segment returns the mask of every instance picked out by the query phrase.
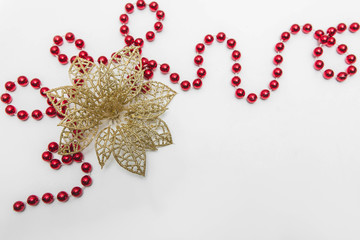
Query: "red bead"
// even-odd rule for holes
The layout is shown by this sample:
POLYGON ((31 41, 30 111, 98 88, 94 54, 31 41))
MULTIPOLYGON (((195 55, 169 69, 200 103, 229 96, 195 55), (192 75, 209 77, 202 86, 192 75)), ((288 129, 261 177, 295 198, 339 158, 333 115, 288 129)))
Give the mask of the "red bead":
POLYGON ((77 56, 72 56, 70 59, 70 63, 73 63, 75 61, 76 57, 77 56))
POLYGON ((158 10, 158 3, 156 2, 151 2, 149 5, 150 10, 154 12, 158 10))
POLYGON ((83 186, 88 187, 92 185, 92 180, 90 176, 88 175, 86 175, 81 178, 81 182, 83 186))
POLYGON ((193 82, 193 87, 196 89, 200 89, 202 85, 202 80, 200 79, 195 79, 193 82))
POLYGON ((331 28, 328 28, 327 32, 328 36, 332 37, 333 36, 337 33, 337 29, 333 27, 329 27, 331 28))
POLYGON ((205 48, 205 45, 201 43, 199 43, 198 45, 197 43, 195 50, 196 48, 196 52, 200 54, 204 52, 205 48))
POLYGON ((351 76, 353 75, 357 72, 357 68, 356 67, 351 65, 351 67, 350 65, 347 69, 347 73, 351 76))
POLYGON ((145 1, 141 0, 138 0, 136 3, 137 8, 140 10, 141 10, 145 9, 146 5, 145 1))
POLYGON ((43 117, 43 115, 41 111, 39 110, 34 110, 32 113, 32 117, 36 120, 41 120, 43 117))
POLYGON ((19 212, 21 212, 25 210, 25 206, 24 202, 20 201, 18 201, 14 203, 13 206, 14 211, 19 212))
POLYGON ((197 55, 196 57, 195 55, 194 62, 196 65, 201 65, 203 62, 203 57, 201 55, 197 55))
POLYGON ((83 154, 80 152, 73 154, 73 160, 76 162, 82 162, 82 161, 84 158, 83 154))
POLYGON ((315 30, 314 37, 317 41, 318 39, 319 41, 320 37, 324 35, 324 32, 321 30, 317 30, 316 32, 315 30))
POLYGON ((129 46, 134 43, 134 38, 132 36, 128 35, 127 35, 124 40, 126 45, 129 46))
POLYGON ((224 42, 226 38, 226 34, 222 32, 219 32, 216 36, 217 41, 221 43, 222 42, 224 42))
POLYGON ((50 167, 55 170, 57 170, 61 168, 61 162, 57 159, 52 159, 50 162, 50 167))
POLYGON ((68 165, 72 163, 73 161, 73 159, 71 155, 63 155, 61 160, 63 163, 68 165))
POLYGON ((285 42, 289 40, 291 35, 290 34, 289 32, 283 32, 281 35, 281 40, 283 40, 285 42))
POLYGON ((210 45, 208 44, 212 44, 212 43, 214 39, 215 38, 211 35, 209 34, 205 36, 204 40, 205 44, 210 45))
POLYGON ((19 76, 17 80, 18 84, 21 86, 27 86, 28 84, 28 79, 24 76, 19 76))
POLYGON ((51 117, 55 117, 57 112, 56 113, 56 109, 53 107, 51 106, 47 108, 45 113, 46 113, 47 116, 51 117))
POLYGON ((254 93, 250 93, 247 97, 247 101, 250 103, 255 103, 257 99, 257 95, 254 93))
POLYGON ((326 44, 329 38, 327 35, 324 35, 319 38, 319 43, 324 44, 326 44))
POLYGON ((90 173, 92 171, 92 167, 90 163, 86 162, 84 162, 83 164, 82 162, 81 168, 84 173, 90 173))
POLYGON ((27 202, 30 206, 34 206, 38 205, 39 201, 39 198, 35 195, 31 195, 27 198, 27 202))
POLYGON ((33 88, 35 89, 39 89, 41 85, 41 81, 39 79, 35 78, 33 79, 32 79, 30 83, 33 88))
POLYGON ((10 91, 11 92, 12 92, 16 90, 16 86, 14 82, 10 81, 9 81, 5 83, 5 86, 6 90, 10 91))
POLYGON ((314 68, 319 71, 320 70, 324 67, 324 62, 321 60, 316 60, 314 64, 314 68))
POLYGON ((347 58, 345 60, 347 64, 352 64, 356 62, 356 56, 352 54, 349 55, 345 57, 347 58))
POLYGON ((236 97, 240 99, 244 97, 245 95, 245 90, 241 88, 237 88, 239 89, 236 89, 235 94, 236 97))
POLYGON ((337 48, 337 52, 340 54, 342 54, 346 53, 348 48, 347 47, 345 44, 340 44, 337 48))
POLYGON ((16 111, 16 109, 13 105, 10 105, 6 106, 5 110, 6 114, 10 115, 11 116, 15 115, 16 111))
POLYGON ((58 55, 58 61, 62 64, 64 65, 68 63, 68 58, 65 54, 62 54, 58 55))
POLYGON ((292 34, 297 34, 300 30, 300 26, 297 24, 295 24, 291 26, 290 31, 292 34))
POLYGON ((330 69, 328 69, 324 71, 323 76, 324 78, 328 80, 329 79, 330 79, 334 76, 334 72, 330 69))
POLYGON ((153 41, 155 38, 155 33, 152 31, 148 31, 146 34, 146 39, 149 41, 153 41))
POLYGON ((83 40, 82 39, 78 39, 75 41, 75 45, 78 49, 82 49, 83 48, 85 44, 83 40))
POLYGON ((234 39, 228 39, 227 42, 227 46, 229 49, 233 49, 236 45, 236 40, 234 39))
POLYGON ((277 78, 281 77, 282 73, 282 70, 279 68, 275 68, 273 71, 273 77, 277 78))
POLYGON ((88 57, 88 53, 86 51, 82 50, 83 51, 80 51, 78 55, 79 55, 80 58, 86 59, 88 57))
POLYGON ((48 89, 50 88, 44 87, 40 89, 40 93, 43 97, 47 97, 46 92, 50 90, 48 89))
POLYGON ((68 201, 69 197, 67 193, 64 191, 62 191, 58 193, 57 196, 58 201, 63 202, 64 202, 68 201))
POLYGON ((340 72, 340 74, 339 72, 336 78, 336 79, 338 82, 342 82, 346 80, 347 76, 347 73, 343 72, 340 72))
POLYGON ((59 54, 60 50, 58 46, 52 46, 50 49, 50 53, 55 56, 59 54))
POLYGON ((173 83, 178 83, 180 78, 179 76, 180 75, 176 73, 172 73, 171 75, 170 73, 170 81, 173 83))
POLYGON ((204 78, 206 75, 206 70, 203 68, 199 68, 197 71, 197 76, 200 78, 204 78))
POLYGON ((63 43, 63 38, 60 36, 58 35, 54 37, 53 40, 54 44, 59 45, 57 46, 61 46, 63 43))
POLYGON ((130 14, 134 11, 134 5, 130 3, 127 3, 125 6, 125 11, 130 14))
POLYGON ((323 49, 320 47, 316 47, 313 52, 314 57, 320 57, 323 53, 323 49))
POLYGON ((307 23, 307 24, 304 25, 302 29, 302 31, 306 34, 310 33, 312 30, 312 25, 307 23))
POLYGON ((120 28, 120 33, 123 35, 127 35, 129 32, 129 27, 126 25, 122 25, 120 28))
POLYGON ((270 94, 270 91, 266 89, 264 90, 262 90, 260 94, 261 99, 265 100, 269 98, 270 94))
POLYGON ((164 11, 160 10, 159 9, 156 13, 156 16, 158 20, 163 20, 165 18, 165 14, 164 11))
POLYGON ((337 26, 337 30, 339 33, 343 33, 347 28, 347 26, 343 23, 341 23, 337 26))
POLYGON ((153 75, 153 71, 150 69, 146 69, 144 72, 144 78, 148 80, 152 79, 153 75))
POLYGON ((328 38, 326 45, 327 47, 331 47, 335 45, 336 43, 336 39, 333 37, 329 37, 331 38, 328 38))
POLYGON ((43 152, 42 157, 43 160, 49 162, 51 159, 52 161, 53 155, 51 152, 47 151, 44 151, 46 152, 43 152))
POLYGON ((107 65, 108 61, 108 59, 104 56, 100 56, 98 59, 98 63, 100 64, 107 65))
POLYGON ((20 110, 17 114, 17 116, 20 120, 25 121, 29 118, 29 116, 27 112, 23 110, 20 110))
POLYGON ((165 64, 160 65, 160 71, 163 73, 168 73, 170 70, 170 66, 168 64, 164 63, 165 64))
POLYGON ((241 65, 238 63, 236 63, 232 65, 232 69, 233 73, 239 73, 241 70, 241 65))
POLYGON ((191 85, 189 81, 185 80, 186 81, 182 81, 180 85, 182 89, 182 90, 186 91, 190 89, 191 85))
POLYGON ((234 50, 232 53, 232 59, 235 61, 239 59, 240 59, 241 55, 241 54, 238 50, 234 50))
POLYGON ((148 59, 144 57, 142 57, 142 60, 141 58, 143 69, 144 67, 145 66, 148 64, 148 59))
POLYGON ((70 43, 74 42, 75 38, 75 35, 73 33, 69 32, 67 33, 66 33, 65 37, 66 41, 68 41, 70 43))
POLYGON ((155 70, 157 67, 157 62, 155 60, 151 60, 148 62, 148 66, 151 70, 155 70))
POLYGON ((276 44, 275 47, 275 51, 278 52, 282 52, 284 50, 285 46, 282 42, 280 42, 276 44))
POLYGON ((10 104, 12 102, 12 98, 10 94, 6 93, 5 93, 1 95, 1 101, 6 104, 10 104))
POLYGON ((283 57, 280 55, 276 55, 273 60, 273 63, 276 65, 278 65, 282 63, 283 61, 283 57))
POLYGON ((349 27, 349 31, 353 33, 358 31, 360 26, 359 25, 358 23, 352 23, 349 27))
POLYGON ((156 22, 154 25, 154 27, 155 31, 160 32, 163 30, 163 24, 160 22, 156 22))
POLYGON ((54 196, 50 193, 45 193, 42 197, 42 201, 47 204, 51 204, 54 200, 54 196))
POLYGON ((272 80, 269 85, 269 88, 274 91, 279 87, 279 84, 277 80, 272 80))
POLYGON ((82 188, 78 187, 74 187, 71 192, 72 196, 76 197, 80 197, 82 194, 82 188))
POLYGON ((231 81, 232 86, 234 86, 235 87, 240 85, 241 81, 240 77, 236 76, 234 76, 231 81))
POLYGON ((59 147, 57 143, 55 142, 51 142, 50 144, 49 142, 48 149, 49 151, 53 153, 56 153, 57 152, 59 147))
POLYGON ((123 24, 124 24, 128 23, 129 19, 128 15, 126 14, 121 14, 119 18, 120 22, 123 24))
POLYGON ((94 60, 91 56, 87 56, 86 59, 87 61, 94 62, 94 60))

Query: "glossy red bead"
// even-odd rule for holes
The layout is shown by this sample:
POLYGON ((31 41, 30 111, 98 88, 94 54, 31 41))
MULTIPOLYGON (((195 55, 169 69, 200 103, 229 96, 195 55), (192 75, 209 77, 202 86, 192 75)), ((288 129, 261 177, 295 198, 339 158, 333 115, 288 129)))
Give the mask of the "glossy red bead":
POLYGON ((328 69, 324 71, 323 76, 324 78, 328 80, 329 79, 330 79, 334 76, 334 72, 330 69, 328 69))
POLYGON ((146 5, 145 1, 143 0, 138 0, 136 3, 137 8, 140 10, 141 10, 145 9, 146 5))
POLYGON ((120 22, 123 24, 127 24, 129 20, 129 18, 127 14, 121 14, 119 18, 120 22))
POLYGON ((25 121, 29 118, 29 114, 25 111, 24 110, 20 110, 17 114, 17 116, 20 120, 25 121))
POLYGON ((16 86, 14 82, 10 81, 9 81, 5 83, 5 89, 11 92, 12 92, 16 90, 16 86))
POLYGON ((144 72, 144 78, 148 80, 152 79, 153 75, 153 71, 150 69, 146 69, 144 72))
POLYGON ((201 43, 200 43, 198 44, 197 44, 195 48, 196 52, 200 54, 204 52, 205 48, 205 45, 201 43))
POLYGON ((87 61, 94 62, 94 60, 91 56, 87 56, 86 59, 87 61))
POLYGON ((62 64, 64 65, 68 63, 68 57, 64 54, 59 54, 58 57, 58 61, 62 64))
POLYGON ((235 73, 239 73, 241 70, 241 65, 238 63, 236 63, 232 65, 232 72, 235 73))
POLYGON ((6 106, 5 110, 6 114, 7 114, 11 116, 15 115, 16 113, 16 109, 13 105, 10 105, 6 106))
POLYGON ((269 98, 270 94, 270 91, 266 89, 265 89, 261 91, 260 95, 261 99, 265 100, 269 98))
POLYGON ((340 54, 342 54, 346 53, 348 48, 347 47, 345 44, 340 44, 337 48, 337 52, 340 54))
POLYGON ((72 163, 73 161, 72 155, 63 155, 61 159, 62 163, 67 164, 68 165, 72 163))
POLYGON ((48 150, 53 153, 56 153, 58 150, 59 146, 56 142, 52 142, 48 144, 48 150))
POLYGON ((163 30, 163 24, 160 22, 156 22, 154 25, 154 27, 155 31, 160 32, 163 30))
POLYGON ((224 42, 226 38, 226 34, 222 32, 219 32, 216 36, 217 41, 221 43, 222 42, 224 42))
POLYGON ((151 60, 148 62, 148 66, 151 70, 155 70, 157 67, 157 62, 155 60, 151 60))
POLYGON ((155 33, 152 31, 148 31, 146 34, 146 39, 149 41, 153 41, 155 38, 155 33))
POLYGON ((324 67, 324 62, 321 60, 316 60, 314 64, 314 68, 319 71, 320 70, 324 67))
POLYGON ((108 63, 108 59, 104 56, 100 56, 97 61, 98 61, 99 64, 107 65, 108 63))
POLYGON ((240 99, 244 97, 245 95, 245 90, 241 88, 239 88, 235 90, 235 96, 240 99))
POLYGON ((241 55, 241 54, 238 50, 234 50, 232 53, 232 59, 235 61, 239 59, 240 59, 241 55))
POLYGON ((353 33, 358 31, 360 26, 359 25, 359 24, 355 22, 356 23, 352 23, 349 27, 349 31, 353 33))
POLYGON ((229 49, 233 49, 236 45, 236 40, 234 39, 228 39, 227 42, 227 46, 229 49))
POLYGON ((75 61, 76 57, 77 56, 72 56, 70 59, 70 63, 73 63, 75 61))
POLYGON ((55 170, 57 170, 61 168, 61 164, 60 160, 56 159, 52 159, 51 161, 50 159, 50 167, 55 170))
POLYGON ((182 89, 182 90, 186 91, 190 89, 191 85, 189 81, 185 80, 186 81, 182 81, 180 85, 182 89))
POLYGON ((353 54, 349 54, 351 55, 347 55, 345 61, 347 64, 352 64, 356 62, 356 56, 353 54))
POLYGON ((53 155, 50 151, 46 151, 42 153, 42 159, 45 161, 49 162, 51 159, 52 161, 53 155))
POLYGON ((337 33, 337 29, 333 27, 329 27, 331 28, 328 28, 327 32, 328 36, 332 37, 333 36, 337 33))
POLYGON ((329 38, 327 35, 324 35, 319 38, 319 43, 322 44, 326 44, 329 38))
POLYGON ((126 25, 122 25, 120 28, 120 33, 123 35, 127 35, 129 32, 129 27, 126 25))
POLYGON ((77 186, 78 187, 74 187, 71 192, 72 196, 77 197, 81 197, 81 196, 83 192, 82 188, 81 188, 77 186))
POLYGON ((347 27, 344 23, 340 23, 337 27, 337 32, 342 33, 347 29, 347 27))
POLYGON ((79 52, 78 56, 81 58, 86 59, 88 57, 88 53, 85 51, 83 50, 79 52))
POLYGON ((193 87, 196 89, 200 89, 202 85, 202 80, 200 79, 195 79, 193 82, 193 87))
POLYGON ((29 82, 28 81, 27 77, 23 76, 19 76, 17 80, 17 81, 20 86, 27 86, 29 82))
POLYGON ((68 33, 67 32, 65 36, 66 42, 67 40, 70 44, 71 43, 75 41, 75 35, 73 33, 69 32, 68 33))
POLYGON ((159 11, 156 11, 156 16, 158 20, 163 20, 165 17, 165 12, 161 10, 157 10, 159 11))
POLYGON ((76 162, 82 162, 82 161, 84 158, 83 154, 80 152, 73 154, 73 160, 76 162))
POLYGON ((291 36, 292 35, 288 32, 283 32, 281 35, 281 40, 285 42, 289 40, 291 36))
POLYGON ((39 89, 41 86, 41 81, 39 79, 35 78, 31 80, 30 85, 35 89, 39 89))
POLYGON ((90 176, 88 175, 86 175, 81 178, 81 182, 83 186, 88 187, 92 185, 92 180, 90 176))
POLYGON ((33 118, 36 120, 41 120, 43 117, 43 113, 39 110, 34 110, 31 115, 32 115, 32 119, 33 118))
POLYGON ((134 5, 130 3, 127 3, 125 6, 125 11, 130 14, 134 11, 134 5))
POLYGON ((50 49, 50 53, 55 56, 59 54, 60 52, 60 50, 58 46, 52 46, 50 49))
POLYGON ((90 173, 92 171, 92 167, 90 163, 86 162, 84 162, 83 164, 82 162, 81 168, 84 173, 90 173))
POLYGON ((291 26, 290 31, 292 34, 297 34, 300 30, 300 26, 297 24, 295 24, 291 26))
POLYGON ((275 68, 273 71, 273 77, 278 78, 282 76, 282 70, 279 68, 275 68))
POLYGON ((206 75, 206 70, 203 68, 199 68, 197 71, 197 76, 200 78, 204 78, 206 75))
POLYGON ((205 36, 204 40, 205 44, 209 45, 213 43, 214 39, 215 38, 211 35, 209 34, 205 36))
POLYGON ((273 60, 273 63, 276 65, 278 65, 282 63, 283 61, 283 57, 280 55, 276 55, 273 60))
POLYGON ((168 64, 164 63, 165 64, 161 64, 160 67, 160 71, 163 73, 168 73, 170 70, 170 66, 168 64))
POLYGON ((247 101, 250 103, 255 103, 257 99, 257 95, 254 93, 250 93, 247 97, 247 101))
POLYGON ((195 55, 194 62, 196 65, 201 65, 203 62, 203 57, 201 55, 197 55, 196 57, 195 55))
POLYGON ((347 76, 347 73, 343 72, 339 72, 341 73, 338 73, 336 79, 338 82, 342 82, 346 80, 347 76))
POLYGON ((54 45, 55 44, 59 46, 61 46, 63 43, 63 38, 61 36, 57 35, 53 38, 54 45))
POLYGON ((51 204, 54 200, 54 196, 50 193, 45 193, 44 195, 43 193, 42 200, 43 202, 47 204, 51 204))
POLYGON ((143 68, 148 64, 149 60, 147 58, 143 57, 142 56, 142 60, 141 58, 143 68))
POLYGON ((356 67, 351 65, 351 66, 348 67, 346 72, 351 76, 355 74, 357 72, 357 68, 356 67))
POLYGON ((307 34, 311 32, 312 30, 312 25, 308 23, 304 25, 302 29, 303 33, 307 34))
POLYGON ((64 192, 66 191, 62 191, 58 193, 57 196, 58 201, 63 202, 69 201, 68 200, 69 198, 68 193, 64 192))
POLYGON ((128 46, 132 45, 134 42, 134 38, 132 37, 133 36, 127 35, 124 39, 125 44, 128 46))
POLYGON ((40 89, 40 93, 43 97, 47 97, 46 92, 49 91, 49 88, 45 87, 43 87, 40 89))
POLYGON ((10 94, 6 93, 5 93, 1 95, 1 101, 6 104, 10 104, 12 102, 12 98, 10 94))
POLYGON ((316 47, 313 52, 313 56, 316 57, 320 57, 323 53, 323 49, 320 47, 316 47))
POLYGON ((75 46, 79 49, 80 49, 84 48, 85 44, 83 40, 81 39, 77 39, 75 42, 75 46))
POLYGON ((336 43, 336 39, 333 37, 329 37, 331 38, 328 38, 326 45, 327 47, 331 47, 335 45, 336 43))
POLYGON ((17 212, 21 212, 25 210, 25 206, 24 202, 20 201, 18 201, 14 203, 13 206, 13 210, 17 212))
POLYGON ((151 2, 149 5, 150 10, 154 12, 158 10, 158 3, 156 2, 151 2))
POLYGON ((39 198, 35 195, 31 195, 27 198, 27 202, 30 206, 34 206, 38 205, 39 201, 39 198))
POLYGON ((275 51, 278 52, 282 52, 283 51, 285 47, 284 43, 280 42, 276 44, 275 47, 275 51))
POLYGON ((178 83, 180 79, 179 74, 175 73, 171 73, 173 74, 170 74, 170 81, 173 83, 178 83))
POLYGON ((45 113, 46 113, 47 116, 51 117, 55 117, 56 115, 56 109, 53 107, 51 106, 47 108, 45 113))
POLYGON ((314 37, 317 41, 318 39, 319 41, 320 37, 324 35, 324 32, 321 30, 317 30, 316 32, 315 30, 314 37))
POLYGON ((278 89, 279 85, 279 82, 276 80, 272 80, 269 84, 269 88, 274 91, 277 89, 278 89))
POLYGON ((241 81, 240 77, 236 76, 234 76, 231 80, 232 87, 233 85, 235 87, 240 85, 241 81))

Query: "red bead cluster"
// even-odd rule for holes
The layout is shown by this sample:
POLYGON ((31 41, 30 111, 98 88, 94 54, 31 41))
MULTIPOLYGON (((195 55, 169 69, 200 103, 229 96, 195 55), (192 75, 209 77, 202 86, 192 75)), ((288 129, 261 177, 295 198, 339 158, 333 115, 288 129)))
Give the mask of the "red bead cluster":
MULTIPOLYGON (((92 179, 90 175, 92 168, 91 164, 87 162, 83 162, 84 157, 81 152, 76 153, 72 155, 66 155, 62 156, 61 161, 52 157, 57 152, 59 147, 56 142, 52 142, 48 144, 48 148, 42 155, 42 159, 47 162, 49 162, 51 168, 57 170, 64 164, 68 165, 74 162, 81 163, 81 171, 86 174, 81 178, 81 183, 82 187, 77 186, 73 187, 71 191, 71 195, 69 194, 65 191, 60 191, 56 196, 56 198, 59 202, 65 202, 72 196, 77 198, 82 196, 83 191, 84 187, 88 187, 92 185, 92 179)), ((46 193, 42 195, 41 200, 46 204, 51 204, 55 199, 54 195, 51 193, 46 193)), ((27 199, 27 204, 31 206, 36 206, 40 201, 38 196, 34 195, 30 195, 27 199)), ((20 212, 24 211, 25 207, 25 203, 21 201, 14 202, 13 208, 15 211, 20 212)))
MULTIPOLYGON (((127 15, 133 13, 135 8, 133 3, 127 3, 125 6, 125 11, 127 12, 119 16, 120 23, 123 25, 120 28, 120 33, 125 37, 124 42, 125 40, 125 44, 129 46, 133 44, 136 46, 143 47, 144 43, 144 41, 142 38, 138 38, 134 39, 134 37, 130 35, 129 34, 130 31, 128 26, 127 25, 129 21, 129 16, 127 15)), ((157 19, 157 21, 154 25, 154 31, 150 30, 145 35, 145 39, 150 42, 154 40, 155 38, 155 32, 160 32, 163 30, 163 26, 162 21, 164 20, 165 16, 165 12, 161 10, 159 10, 159 6, 157 2, 152 2, 149 4, 149 8, 153 13, 154 11, 157 19)), ((142 0, 138 0, 135 5, 139 10, 143 10, 146 8, 147 4, 142 0)))

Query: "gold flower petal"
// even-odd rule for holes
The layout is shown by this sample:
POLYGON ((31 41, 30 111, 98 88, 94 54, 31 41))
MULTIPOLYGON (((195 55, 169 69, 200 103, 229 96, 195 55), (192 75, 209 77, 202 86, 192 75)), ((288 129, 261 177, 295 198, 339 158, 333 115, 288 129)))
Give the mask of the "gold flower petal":
POLYGON ((74 129, 83 130, 91 128, 99 124, 99 120, 97 114, 96 114, 90 110, 84 109, 77 109, 65 115, 64 119, 57 125, 65 127, 72 129, 74 129))
POLYGON ((105 164, 107 160, 108 160, 112 153, 115 141, 115 136, 116 130, 112 129, 111 126, 109 126, 100 131, 96 138, 95 147, 96 152, 99 163, 101 165, 101 169, 105 164))
POLYGON ((151 139, 153 143, 156 147, 160 147, 169 145, 173 143, 171 134, 167 125, 164 121, 159 118, 154 118, 156 119, 152 119, 142 120, 135 119, 131 120, 141 128, 145 129, 147 130, 144 130, 146 133, 151 139))

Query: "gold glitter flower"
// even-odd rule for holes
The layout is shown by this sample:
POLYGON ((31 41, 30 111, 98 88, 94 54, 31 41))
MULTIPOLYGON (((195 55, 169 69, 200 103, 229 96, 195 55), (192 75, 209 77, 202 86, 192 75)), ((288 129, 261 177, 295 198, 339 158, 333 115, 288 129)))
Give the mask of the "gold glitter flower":
POLYGON ((144 71, 141 64, 141 57, 138 47, 127 47, 114 54, 108 65, 98 65, 78 57, 74 61, 70 68, 69 73, 72 84, 71 86, 65 86, 49 90, 47 95, 53 105, 59 113, 63 114, 64 118, 58 125, 64 127, 60 136, 59 153, 65 155, 81 151, 85 148, 95 139, 95 147, 99 163, 103 167, 112 154, 119 165, 131 172, 144 176, 146 168, 146 150, 157 150, 157 147, 172 144, 172 138, 166 123, 158 117, 165 112, 167 106, 175 95, 177 93, 160 82, 144 80, 143 75, 144 71))

